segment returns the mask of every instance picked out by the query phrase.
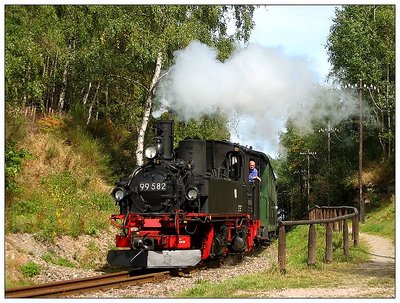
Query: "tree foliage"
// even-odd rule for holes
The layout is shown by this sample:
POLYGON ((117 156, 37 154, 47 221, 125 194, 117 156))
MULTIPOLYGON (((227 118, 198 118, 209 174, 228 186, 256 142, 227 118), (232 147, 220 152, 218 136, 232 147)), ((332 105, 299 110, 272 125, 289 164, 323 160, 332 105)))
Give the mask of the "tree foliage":
POLYGON ((388 159, 393 155, 394 147, 394 133, 395 125, 394 121, 395 107, 395 5, 347 5, 336 9, 335 15, 326 46, 328 51, 329 60, 332 65, 331 77, 337 80, 341 85, 352 84, 358 84, 361 79, 367 86, 373 85, 379 90, 364 90, 364 98, 368 103, 371 110, 374 124, 369 125, 376 128, 376 135, 380 142, 383 158, 388 159))
MULTIPOLYGON (((367 87, 363 88, 363 99, 366 109, 363 113, 364 119, 363 179, 364 198, 371 200, 379 192, 386 195, 394 184, 394 174, 393 157, 394 153, 395 57, 395 28, 394 17, 395 7, 390 5, 346 5, 336 9, 326 47, 332 68, 330 76, 341 87, 362 83, 375 85, 379 90, 367 87), (378 174, 370 171, 377 166, 385 167, 388 177, 381 183, 369 175, 378 174)), ((331 130, 328 136, 329 120, 312 121, 312 132, 303 133, 289 120, 286 126, 286 131, 281 134, 280 139, 285 151, 275 162, 278 179, 279 202, 283 218, 300 218, 307 208, 316 205, 344 205, 357 206, 358 196, 359 124, 359 112, 335 125, 330 125, 331 130), (310 169, 308 173, 308 163, 307 152, 315 153, 310 158, 310 169), (307 193, 307 181, 309 181, 309 197, 307 193)), ((348 93, 354 93, 354 103, 359 104, 359 91, 351 88, 348 93)))
MULTIPOLYGON (((75 115, 75 120, 91 130, 102 124, 97 121, 111 121, 117 127, 123 127, 131 134, 129 138, 130 146, 124 146, 129 149, 131 160, 135 161, 134 149, 142 142, 135 143, 134 137, 144 140, 148 123, 153 123, 150 114, 152 107, 152 98, 157 88, 158 79, 173 65, 174 52, 185 47, 195 39, 218 49, 219 60, 225 60, 233 50, 235 43, 248 41, 253 24, 252 18, 254 7, 250 5, 229 6, 225 5, 32 5, 6 5, 5 13, 6 108, 33 106, 44 112, 53 110, 75 115), (228 22, 234 22, 233 32, 228 31, 228 22)), ((200 122, 197 124, 207 128, 207 123, 200 122)))

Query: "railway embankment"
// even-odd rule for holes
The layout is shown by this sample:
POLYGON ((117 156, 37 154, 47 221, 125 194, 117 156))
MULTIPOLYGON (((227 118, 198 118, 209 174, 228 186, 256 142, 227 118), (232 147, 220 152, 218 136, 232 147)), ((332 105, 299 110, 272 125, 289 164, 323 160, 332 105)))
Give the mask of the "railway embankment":
MULTIPOLYGON (((277 243, 254 255, 245 257, 241 264, 226 264, 219 267, 201 270, 193 273, 188 277, 177 277, 158 283, 94 292, 84 297, 115 298, 127 298, 131 297, 154 298, 179 297, 191 298, 212 297, 230 298, 234 297, 255 298, 393 298, 395 294, 395 267, 394 242, 390 235, 374 235, 370 233, 361 232, 360 237, 361 246, 357 249, 351 248, 350 259, 343 259, 339 242, 335 242, 338 253, 331 264, 325 264, 321 261, 311 268, 305 264, 307 251, 304 247, 298 251, 288 248, 288 272, 284 275, 280 273, 277 263, 277 243)), ((94 237, 73 238, 65 237, 58 239, 51 245, 45 245, 29 234, 11 234, 6 236, 6 264, 20 262, 24 264, 31 262, 40 265, 40 272, 30 280, 36 284, 103 274, 104 262, 100 257, 106 254, 107 246, 105 242, 112 241, 112 234, 105 234, 94 237), (74 258, 82 260, 85 255, 93 254, 89 247, 97 247, 98 263, 92 265, 92 269, 85 269, 84 267, 62 264, 62 260, 73 263, 74 258), (49 261, 49 254, 53 255, 53 261, 49 261)), ((375 220, 375 217, 386 217, 387 222, 391 221, 389 214, 393 212, 393 205, 388 205, 375 215, 371 214, 361 229, 369 228, 369 220, 375 220)), ((306 227, 304 233, 300 230, 288 234, 289 245, 298 246, 301 241, 307 243, 305 236, 307 232, 306 227)), ((5 268, 8 276, 21 275, 19 267, 5 268)))

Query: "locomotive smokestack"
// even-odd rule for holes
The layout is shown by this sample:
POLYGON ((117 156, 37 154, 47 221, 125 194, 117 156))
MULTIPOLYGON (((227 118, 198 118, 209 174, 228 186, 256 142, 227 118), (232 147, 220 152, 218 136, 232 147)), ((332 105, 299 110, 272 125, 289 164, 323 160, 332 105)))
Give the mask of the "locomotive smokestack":
POLYGON ((165 120, 161 121, 157 121, 154 126, 155 134, 155 136, 160 138, 161 139, 162 147, 162 152, 161 154, 164 159, 172 159, 174 158, 173 153, 173 138, 174 140, 173 131, 173 120, 165 120))

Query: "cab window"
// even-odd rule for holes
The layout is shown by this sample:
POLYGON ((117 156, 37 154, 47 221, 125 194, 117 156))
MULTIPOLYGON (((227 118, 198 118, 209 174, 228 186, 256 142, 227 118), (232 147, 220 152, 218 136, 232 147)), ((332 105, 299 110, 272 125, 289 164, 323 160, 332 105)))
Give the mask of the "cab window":
POLYGON ((229 175, 229 178, 236 181, 240 179, 242 175, 242 157, 240 153, 236 152, 231 152, 227 154, 227 159, 229 175))

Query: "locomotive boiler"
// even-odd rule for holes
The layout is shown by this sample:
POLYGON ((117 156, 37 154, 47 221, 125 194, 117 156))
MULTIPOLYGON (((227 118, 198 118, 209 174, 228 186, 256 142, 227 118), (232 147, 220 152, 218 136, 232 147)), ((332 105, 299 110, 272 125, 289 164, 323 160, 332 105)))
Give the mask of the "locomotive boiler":
POLYGON ((269 159, 264 153, 226 141, 188 139, 182 140, 177 148, 173 150, 173 121, 157 121, 154 127, 155 135, 153 144, 145 149, 146 163, 134 169, 131 175, 121 180, 111 194, 119 206, 120 212, 111 216, 110 221, 121 230, 116 236, 116 249, 108 252, 107 260, 111 266, 133 268, 182 268, 191 267, 209 259, 222 258, 229 254, 241 254, 271 240, 276 231, 277 205, 276 180, 269 159), (248 177, 249 172, 248 163, 251 160, 255 161, 261 181, 249 182, 248 177))

